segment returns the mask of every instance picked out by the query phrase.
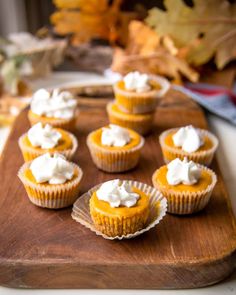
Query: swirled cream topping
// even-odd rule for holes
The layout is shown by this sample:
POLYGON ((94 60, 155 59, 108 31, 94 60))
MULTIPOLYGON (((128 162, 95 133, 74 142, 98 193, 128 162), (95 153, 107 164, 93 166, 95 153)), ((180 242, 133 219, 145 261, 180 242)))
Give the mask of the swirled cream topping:
POLYGON ((135 71, 127 74, 123 79, 125 86, 126 90, 133 91, 135 91, 139 93, 148 91, 152 88, 151 87, 149 83, 149 76, 146 74, 142 74, 137 71, 135 71))
POLYGON ((130 136, 129 132, 128 130, 117 125, 110 124, 109 127, 104 127, 102 130, 101 141, 102 145, 118 147, 122 147, 129 143, 131 139, 130 136))
POLYGON ((31 164, 30 165, 30 169, 37 183, 43 183, 47 182, 50 184, 62 184, 66 182, 67 180, 71 180, 73 178, 74 172, 74 168, 72 164, 73 163, 68 162, 64 156, 60 154, 55 154, 51 156, 49 153, 47 153, 40 156, 33 160, 31 164))
POLYGON ((53 129, 51 125, 47 124, 43 127, 42 123, 41 122, 34 125, 34 126, 30 128, 27 135, 30 142, 32 146, 37 147, 39 147, 43 149, 50 149, 55 147, 58 143, 62 136, 61 133, 54 129, 53 129))
POLYGON ((182 162, 179 158, 176 158, 176 159, 170 162, 167 166, 168 170, 166 175, 168 183, 171 185, 177 185, 181 183, 185 184, 186 185, 192 185, 198 182, 199 179, 201 174, 201 170, 197 164, 192 161, 188 162, 186 157, 182 162))
POLYGON ((121 206, 130 207, 134 206, 137 202, 140 196, 137 193, 133 192, 132 188, 129 184, 128 182, 124 182, 121 184, 119 179, 114 179, 116 180, 111 180, 104 183, 99 188, 96 193, 98 199, 109 203, 111 207, 115 208, 121 206))
POLYGON ((56 118, 69 119, 73 117, 74 115, 77 104, 76 100, 73 97, 71 93, 67 91, 63 91, 61 92, 57 89, 56 89, 51 93, 44 89, 39 89, 39 90, 35 92, 32 98, 31 104, 31 108, 32 112, 38 115, 43 116, 56 118))
POLYGON ((174 144, 177 147, 181 147, 183 151, 190 153, 197 151, 203 143, 199 133, 192 125, 188 125, 190 126, 183 127, 178 130, 172 137, 174 144))

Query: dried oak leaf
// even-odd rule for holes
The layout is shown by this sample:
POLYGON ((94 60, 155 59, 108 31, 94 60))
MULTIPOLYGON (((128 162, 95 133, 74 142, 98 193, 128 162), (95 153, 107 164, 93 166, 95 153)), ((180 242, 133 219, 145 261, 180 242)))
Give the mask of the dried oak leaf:
POLYGON ((164 4, 167 10, 163 11, 157 8, 151 9, 147 18, 146 19, 146 23, 152 27, 161 36, 168 34, 174 41, 177 48, 188 47, 186 59, 194 65, 201 65, 209 61, 214 55, 217 68, 221 69, 230 61, 236 58, 236 4, 231 4, 225 0, 195 0, 192 8, 185 5, 183 1, 179 0, 165 0, 164 4), (195 42, 195 40, 199 40, 202 42, 195 42))
POLYGON ((177 57, 172 55, 164 49, 160 48, 157 52, 147 55, 130 55, 124 50, 120 48, 115 48, 113 56, 113 61, 111 67, 113 71, 119 72, 122 74, 126 74, 131 71, 138 70, 136 71, 153 74, 158 74, 180 81, 182 76, 184 76, 194 83, 199 79, 199 74, 190 67, 186 61, 182 60, 177 57))
POLYGON ((129 35, 126 50, 129 54, 141 54, 145 55, 150 53, 155 52, 160 45, 160 38, 158 34, 142 22, 134 20, 130 22, 129 27, 129 35))
POLYGON ((132 21, 129 26, 129 38, 126 50, 118 48, 114 51, 112 67, 113 70, 125 74, 131 71, 136 70, 143 72, 163 75, 175 79, 180 80, 182 75, 184 76, 193 82, 197 81, 199 76, 197 72, 192 69, 185 60, 177 55, 178 51, 174 45, 172 40, 170 37, 166 36, 162 38, 146 25, 139 21, 132 21))

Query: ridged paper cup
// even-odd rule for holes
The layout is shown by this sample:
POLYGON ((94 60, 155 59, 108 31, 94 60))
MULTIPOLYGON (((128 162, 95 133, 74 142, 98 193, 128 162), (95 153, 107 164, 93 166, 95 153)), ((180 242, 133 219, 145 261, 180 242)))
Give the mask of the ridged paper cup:
POLYGON ((58 151, 57 152, 56 147, 53 152, 48 149, 35 149, 35 148, 24 144, 24 139, 27 135, 27 133, 25 133, 19 138, 18 143, 22 153, 25 162, 30 161, 48 152, 52 155, 52 154, 57 153, 59 153, 65 156, 67 160, 71 160, 75 154, 76 151, 78 147, 78 142, 76 138, 73 134, 70 133, 69 136, 71 139, 72 143, 72 147, 68 149, 58 151))
POLYGON ((95 131, 88 135, 87 140, 87 145, 89 149, 92 159, 95 165, 100 169, 106 172, 114 173, 118 172, 122 172, 130 170, 135 167, 138 163, 140 157, 141 151, 145 141, 143 137, 140 136, 140 142, 138 145, 131 148, 130 149, 110 150, 95 143, 91 139, 95 131))
POLYGON ((154 112, 158 104, 159 98, 163 97, 170 88, 170 84, 168 80, 162 77, 153 75, 149 75, 150 79, 151 80, 159 84, 161 88, 160 89, 156 89, 141 93, 121 89, 119 86, 120 81, 114 84, 114 91, 117 104, 122 111, 128 113, 136 114, 140 114, 154 112))
POLYGON ((144 114, 134 115, 126 114, 128 113, 117 112, 112 109, 114 102, 111 102, 107 104, 107 111, 109 118, 110 123, 118 125, 123 127, 132 129, 142 135, 145 135, 149 133, 153 125, 154 118, 155 114, 155 112, 148 113, 144 114))
POLYGON ((161 147, 165 163, 169 163, 170 162, 176 158, 180 158, 182 160, 186 157, 189 161, 191 160, 197 163, 208 166, 210 165, 212 161, 217 148, 219 143, 217 138, 213 134, 206 130, 196 128, 201 136, 205 136, 209 138, 211 141, 213 145, 212 147, 206 150, 202 151, 197 151, 190 153, 184 151, 180 148, 171 147, 169 146, 165 143, 165 139, 169 133, 176 132, 180 129, 178 128, 173 128, 165 131, 160 135, 159 140, 161 147))
MULTIPOLYGON (((152 228, 156 226, 163 218, 166 214, 167 206, 167 201, 165 197, 156 189, 143 183, 131 180, 127 182, 133 187, 135 187, 150 196, 149 207, 149 215, 146 224, 142 229, 130 234, 112 237, 105 234, 98 230, 94 224, 90 214, 89 202, 93 192, 97 191, 101 184, 94 187, 80 197, 73 205, 72 218, 92 231, 96 233, 96 235, 102 236, 103 238, 112 240, 116 239, 120 240, 124 239, 128 239, 136 237, 148 231, 152 228)), ((122 183, 125 180, 121 180, 122 183)))
POLYGON ((212 178, 212 182, 208 185, 206 189, 196 192, 187 191, 187 190, 180 192, 176 191, 173 189, 168 189, 161 185, 156 181, 157 175, 159 169, 155 171, 152 177, 152 181, 154 186, 167 198, 168 204, 167 212, 174 214, 184 215, 189 214, 195 213, 203 209, 208 203, 211 197, 212 193, 217 181, 217 177, 215 173, 211 170, 205 166, 199 165, 200 169, 206 171, 210 174, 212 178))
POLYGON ((40 122, 44 125, 49 124, 53 127, 56 128, 60 128, 66 130, 71 131, 75 130, 76 126, 76 119, 78 115, 78 111, 76 112, 75 113, 74 117, 66 119, 62 118, 51 118, 44 116, 40 116, 36 114, 34 114, 30 109, 28 113, 28 118, 30 122, 31 126, 32 126, 40 122))
POLYGON ((74 179, 70 180, 63 184, 55 184, 45 186, 41 184, 35 183, 27 179, 24 175, 25 169, 29 169, 31 162, 27 162, 19 169, 18 176, 22 182, 25 188, 29 198, 32 203, 38 206, 53 209, 57 209, 67 207, 73 204, 78 197, 79 190, 79 186, 83 175, 81 168, 77 165, 73 163, 71 164, 73 165, 77 175, 74 179))

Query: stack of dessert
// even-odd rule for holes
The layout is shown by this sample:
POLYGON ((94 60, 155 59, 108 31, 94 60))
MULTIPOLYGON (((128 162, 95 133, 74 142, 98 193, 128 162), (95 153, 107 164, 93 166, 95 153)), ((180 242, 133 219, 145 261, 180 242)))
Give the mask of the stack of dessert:
POLYGON ((168 212, 171 213, 180 215, 191 214, 200 211, 208 204, 213 190, 216 184, 217 180, 216 174, 212 170, 208 168, 212 161, 218 145, 218 139, 210 132, 203 129, 195 128, 191 125, 185 127, 168 129, 160 134, 159 140, 164 160, 167 165, 162 166, 155 171, 152 177, 153 185, 167 198, 168 204, 168 212))
POLYGON ((159 99, 164 96, 169 89, 170 85, 168 80, 159 76, 149 75, 136 72, 130 72, 121 80, 114 84, 115 102, 110 102, 107 106, 107 110, 110 122, 118 125, 132 129, 143 135, 145 135, 151 130, 155 112, 159 99))

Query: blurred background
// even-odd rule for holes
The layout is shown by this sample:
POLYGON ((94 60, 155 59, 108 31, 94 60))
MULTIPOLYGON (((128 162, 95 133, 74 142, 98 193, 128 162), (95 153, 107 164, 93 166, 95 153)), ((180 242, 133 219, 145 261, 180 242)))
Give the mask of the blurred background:
MULTIPOLYGON (((202 94, 225 94, 234 108, 236 100, 233 88, 235 76, 236 42, 236 5, 234 0, 94 0, 0 0, 0 96, 0 118, 9 116, 9 107, 13 103, 18 108, 25 105, 19 97, 30 96, 34 89, 33 84, 35 80, 48 77, 52 72, 59 71, 88 72, 103 75, 111 80, 135 70, 142 72, 165 76, 175 85, 179 85, 202 94), (199 88, 199 82, 204 83, 204 89, 199 88), (225 87, 215 89, 211 84, 225 87)), ((232 117, 226 119, 235 123, 232 117)))

